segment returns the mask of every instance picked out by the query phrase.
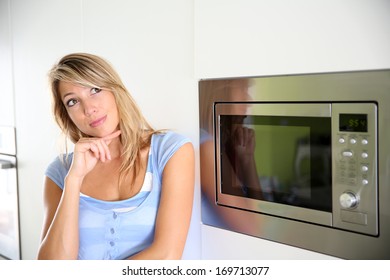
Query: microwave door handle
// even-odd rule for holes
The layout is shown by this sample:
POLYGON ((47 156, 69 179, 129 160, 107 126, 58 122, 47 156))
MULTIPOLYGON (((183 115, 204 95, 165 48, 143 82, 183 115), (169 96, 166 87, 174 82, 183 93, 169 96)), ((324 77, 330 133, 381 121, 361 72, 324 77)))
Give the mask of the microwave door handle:
POLYGON ((10 169, 15 167, 15 166, 12 162, 4 160, 0 160, 0 169, 10 169))

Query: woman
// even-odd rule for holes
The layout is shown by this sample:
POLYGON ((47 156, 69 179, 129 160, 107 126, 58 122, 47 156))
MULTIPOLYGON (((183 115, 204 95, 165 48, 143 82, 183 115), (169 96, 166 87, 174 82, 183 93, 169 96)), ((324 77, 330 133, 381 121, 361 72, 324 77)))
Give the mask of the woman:
POLYGON ((38 259, 180 259, 184 248, 191 217, 194 181, 194 151, 191 142, 186 138, 171 131, 155 131, 146 121, 118 75, 108 62, 97 56, 83 53, 74 53, 64 57, 49 71, 49 78, 53 100, 53 108, 55 119, 61 129, 75 145, 73 153, 69 153, 51 163, 47 169, 44 185, 44 220, 40 247, 38 254, 38 259))

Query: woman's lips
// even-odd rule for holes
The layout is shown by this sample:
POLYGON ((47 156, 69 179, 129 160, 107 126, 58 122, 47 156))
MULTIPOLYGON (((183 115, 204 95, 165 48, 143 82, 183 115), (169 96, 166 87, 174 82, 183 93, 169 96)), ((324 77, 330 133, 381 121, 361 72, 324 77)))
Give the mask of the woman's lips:
POLYGON ((105 122, 107 116, 106 116, 99 118, 95 120, 89 124, 91 127, 95 127, 94 128, 99 126, 105 122))

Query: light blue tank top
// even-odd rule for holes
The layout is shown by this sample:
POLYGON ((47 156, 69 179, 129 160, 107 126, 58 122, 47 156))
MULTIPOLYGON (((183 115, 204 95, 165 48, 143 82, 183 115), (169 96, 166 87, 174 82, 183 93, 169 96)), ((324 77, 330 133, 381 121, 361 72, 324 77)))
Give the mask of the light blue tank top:
MULTIPOLYGON (((161 191, 162 175, 165 165, 172 156, 181 146, 190 141, 188 138, 174 132, 170 131, 162 134, 156 134, 152 136, 151 145, 146 173, 143 186, 138 194, 131 198, 119 201, 104 201, 80 194, 79 221, 79 250, 78 259, 124 259, 150 246, 154 238, 155 223, 159 204, 161 191)), ((68 172, 73 154, 68 154, 68 163, 64 164, 59 158, 55 159, 48 167, 45 174, 52 180, 63 190, 64 184, 64 179, 68 172)))

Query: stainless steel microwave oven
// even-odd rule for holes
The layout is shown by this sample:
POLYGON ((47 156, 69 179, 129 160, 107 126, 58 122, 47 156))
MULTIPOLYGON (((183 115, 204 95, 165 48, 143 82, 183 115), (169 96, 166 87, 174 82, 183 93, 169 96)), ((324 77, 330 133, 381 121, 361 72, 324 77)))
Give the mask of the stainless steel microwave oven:
POLYGON ((337 73, 200 80, 199 85, 201 186, 202 190, 202 220, 204 224, 238 232, 342 258, 353 259, 390 259, 390 149, 389 143, 390 99, 390 70, 385 70, 337 73))

